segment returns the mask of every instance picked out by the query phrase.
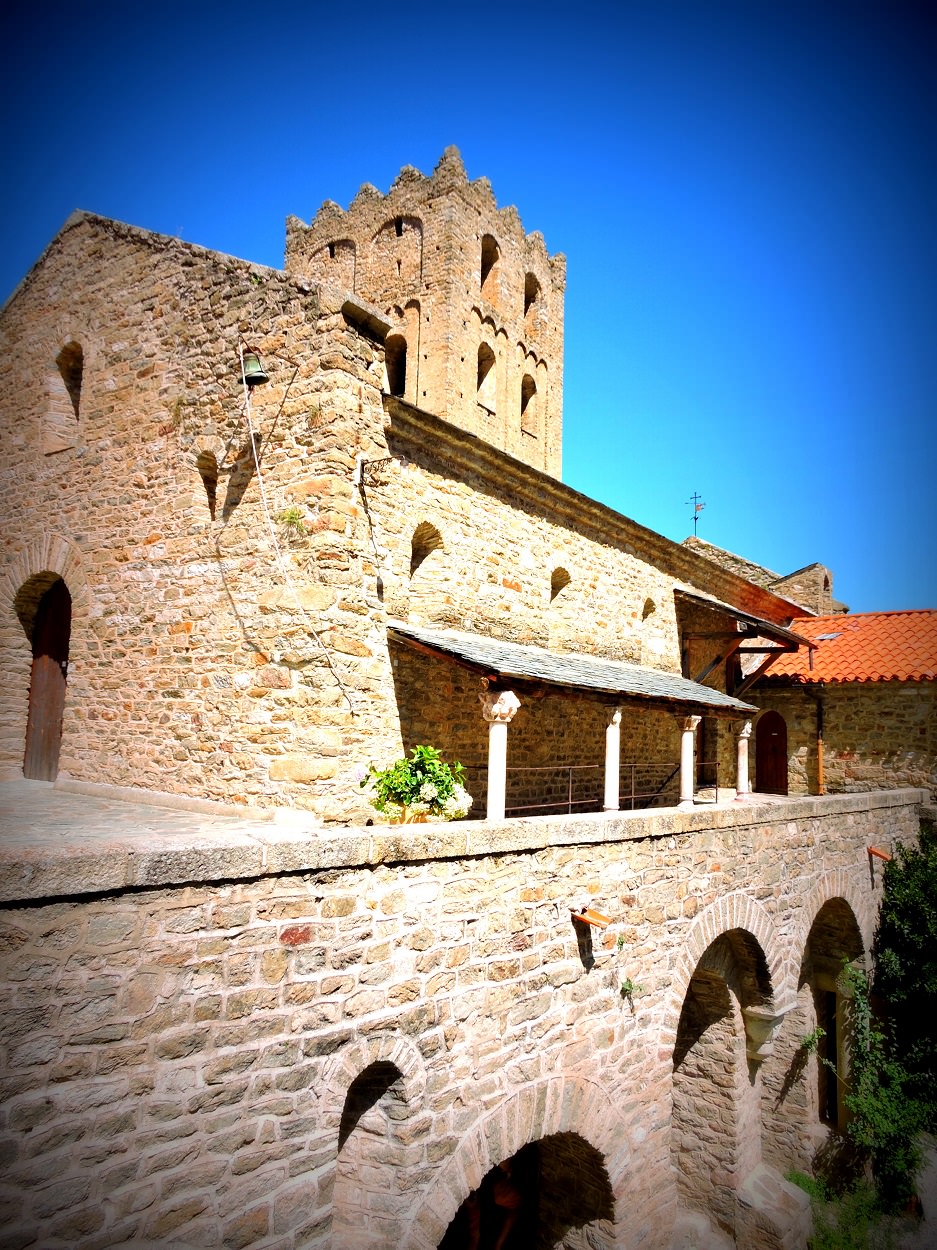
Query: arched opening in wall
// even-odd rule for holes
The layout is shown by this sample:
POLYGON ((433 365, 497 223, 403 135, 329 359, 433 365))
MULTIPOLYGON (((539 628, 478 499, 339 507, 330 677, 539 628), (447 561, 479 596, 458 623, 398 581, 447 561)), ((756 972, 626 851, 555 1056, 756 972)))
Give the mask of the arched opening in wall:
POLYGON ((564 1131, 532 1142, 490 1170, 456 1213, 439 1245, 439 1250, 479 1250, 498 1246, 510 1250, 542 1250, 561 1245, 589 1246, 594 1250, 613 1250, 614 1197, 603 1155, 579 1134, 564 1131))
POLYGON ((352 239, 338 239, 329 242, 314 253, 310 259, 308 276, 313 279, 323 280, 350 291, 355 291, 356 273, 356 245, 352 239))
POLYGON ((62 348, 55 359, 56 371, 48 373, 46 385, 47 394, 45 411, 42 423, 41 442, 43 453, 49 455, 75 446, 78 440, 79 418, 84 361, 82 348, 77 342, 71 341, 62 348))
POLYGON ((407 342, 404 336, 397 334, 391 334, 385 341, 385 364, 387 379, 387 390, 390 395, 401 397, 405 395, 406 387, 407 359, 407 342))
POLYGON ((744 1011, 771 1003, 772 987, 764 954, 754 935, 738 927, 721 935, 710 945, 698 963, 687 990, 679 1020, 673 1058, 673 1094, 672 1157, 681 1205, 686 1209, 707 1215, 730 1238, 737 1234, 738 1186, 761 1161, 760 1088, 749 1062, 744 1011))
POLYGON ((409 1115, 401 1071, 391 1062, 379 1061, 371 1064, 358 1075, 347 1090, 341 1117, 334 1191, 331 1244, 363 1250, 367 1247, 383 1250, 398 1243, 394 1198, 398 1191, 391 1154, 397 1125, 409 1115))
POLYGON ((412 535, 411 544, 410 577, 412 579, 417 571, 432 552, 443 547, 442 538, 437 528, 428 522, 422 522, 417 527, 412 535))
POLYGON ((811 924, 800 972, 799 987, 808 989, 813 1010, 811 1031, 816 1030, 815 1114, 810 1118, 842 1133, 846 1131, 849 1115, 842 1096, 848 1074, 848 1056, 852 1026, 849 988, 844 978, 844 963, 862 961, 865 944, 850 904, 841 897, 826 901, 811 924))
POLYGON ((28 580, 20 589, 14 600, 15 610, 31 643, 32 661, 24 750, 23 773, 25 778, 48 781, 55 780, 58 770, 66 692, 71 622, 71 596, 63 579, 54 573, 44 572, 28 580))
POLYGON ((218 473, 218 466, 215 454, 209 450, 203 450, 199 453, 196 464, 205 490, 211 520, 215 519, 216 512, 218 473))
POLYGON ((80 415, 80 400, 83 376, 83 351, 79 343, 72 341, 63 347, 56 358, 56 363, 74 412, 74 416, 77 421, 80 415))
POLYGON ((525 276, 524 301, 524 313, 525 319, 536 314, 541 292, 540 283, 534 274, 528 272, 525 276))
POLYGON ((477 365, 477 391, 476 398, 479 405, 486 409, 489 414, 494 415, 496 408, 496 382, 495 353, 489 344, 482 342, 478 348, 477 365))
POLYGON ((372 239, 368 259, 368 297, 379 304, 395 296, 399 298, 402 288, 411 287, 421 281, 423 261, 423 223, 419 217, 398 215, 383 223, 372 239))
POLYGON ((642 611, 642 621, 646 620, 650 616, 656 611, 656 604, 652 598, 649 597, 645 599, 642 611))
POLYGON ((781 714, 773 710, 768 710, 759 717, 755 726, 755 789, 758 793, 788 795, 788 755, 786 722, 781 714))
POLYGON ((552 603, 560 593, 568 586, 571 580, 569 572, 564 567, 558 567, 553 570, 551 577, 550 598, 552 603))
POLYGON ((483 295, 492 303, 496 302, 500 251, 498 244, 494 237, 488 233, 482 236, 481 245, 480 270, 480 288, 483 295))
POLYGON ((520 407, 521 429, 522 433, 535 438, 538 432, 537 421, 536 401, 537 389, 535 381, 531 375, 525 374, 522 379, 521 388, 521 403, 520 407))

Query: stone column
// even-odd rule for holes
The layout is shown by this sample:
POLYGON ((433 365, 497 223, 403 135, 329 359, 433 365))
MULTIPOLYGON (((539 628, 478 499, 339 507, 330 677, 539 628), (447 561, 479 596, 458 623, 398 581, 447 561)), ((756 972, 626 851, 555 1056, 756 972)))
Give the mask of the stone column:
POLYGON ((619 811, 620 759, 620 731, 621 713, 620 709, 615 709, 611 716, 606 733, 604 788, 604 811, 619 811))
POLYGON ((694 805, 694 763, 695 731, 701 720, 701 716, 696 715, 679 718, 682 731, 680 765, 680 796, 678 807, 682 809, 691 809, 694 805))
POLYGON ((520 701, 512 691, 490 691, 486 689, 479 697, 482 704, 483 717, 489 725, 488 777, 486 819, 491 820, 503 820, 505 811, 507 735, 507 726, 520 706, 520 701))
POLYGON ((749 798, 751 791, 749 776, 749 741, 752 730, 752 721, 744 721, 739 734, 737 744, 737 785, 736 802, 742 802, 749 798))

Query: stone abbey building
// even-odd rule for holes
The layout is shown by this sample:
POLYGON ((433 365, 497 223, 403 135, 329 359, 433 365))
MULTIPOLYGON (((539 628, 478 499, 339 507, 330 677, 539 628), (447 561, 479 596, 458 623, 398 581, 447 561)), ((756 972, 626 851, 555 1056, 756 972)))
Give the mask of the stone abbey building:
POLYGON ((0 534, 0 772, 9 795, 0 859, 4 988, 1 1200, 8 1247, 91 1250, 125 1243, 211 1247, 461 1247, 490 1245, 511 1210, 516 1245, 676 1250, 694 1245, 799 1248, 809 1223, 805 1199, 782 1180, 841 1128, 842 1109, 798 1041, 821 1020, 834 1038, 842 1015, 838 969, 870 951, 881 884, 868 850, 914 839, 927 768, 850 793, 770 799, 752 793, 747 756, 762 683, 777 660, 817 648, 796 621, 835 609, 825 569, 780 587, 659 535, 561 483, 564 263, 447 150, 430 178, 406 167, 386 195, 366 184, 346 211, 327 201, 310 225, 288 220, 285 269, 275 271, 82 212, 68 221, 2 310, 3 525, 0 534), (366 763, 387 764, 421 742, 463 762, 474 804, 468 821, 400 827, 379 824, 357 781, 366 763), (85 813, 94 836, 20 837, 16 805, 41 795, 85 813))

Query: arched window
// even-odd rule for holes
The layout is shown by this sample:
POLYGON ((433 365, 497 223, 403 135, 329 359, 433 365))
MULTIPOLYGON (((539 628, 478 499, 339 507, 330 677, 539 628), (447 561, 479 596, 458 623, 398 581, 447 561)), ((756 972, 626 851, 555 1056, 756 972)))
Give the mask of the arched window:
POLYGON ((72 341, 62 347, 55 359, 56 370, 50 372, 47 378, 47 406, 42 425, 41 446, 46 455, 73 447, 78 440, 78 431, 83 373, 83 351, 79 343, 72 341))
POLYGON ((493 414, 496 409, 496 384, 495 353, 489 344, 483 342, 478 348, 477 382, 477 402, 493 414))
POLYGON ((482 293, 490 300, 494 300, 496 293, 498 262, 500 258, 500 250, 496 240, 490 234, 486 234, 482 237, 481 246, 480 283, 482 293))
POLYGON ((411 544, 410 575, 411 579, 421 565, 432 552, 443 547, 443 541, 437 528, 428 522, 423 522, 418 525, 413 534, 411 544))
POLYGON ((553 572, 551 578, 551 590, 550 595, 551 601, 555 600, 562 590, 570 583, 571 579, 570 575, 566 569, 558 566, 553 572))
POLYGON ((56 358, 56 363, 74 412, 75 419, 79 419, 80 411, 80 400, 83 372, 83 353, 81 345, 73 341, 65 345, 56 358))
POLYGON ((209 450, 202 450, 199 454, 197 460, 197 467, 205 489, 211 519, 215 520, 218 473, 218 466, 215 454, 209 450))
POLYGON ((537 436, 537 422, 535 398, 537 393, 537 388, 534 379, 529 374, 525 374, 522 379, 521 390, 521 429, 523 433, 535 437, 537 436))
POLYGON ((540 285, 538 280, 534 274, 528 272, 525 276, 524 303, 524 311, 525 319, 530 314, 535 313, 541 291, 540 285))
POLYGON ((407 356, 407 342, 404 336, 397 334, 393 334, 388 336, 385 342, 385 362, 388 393, 394 396, 404 396, 406 388, 407 356))

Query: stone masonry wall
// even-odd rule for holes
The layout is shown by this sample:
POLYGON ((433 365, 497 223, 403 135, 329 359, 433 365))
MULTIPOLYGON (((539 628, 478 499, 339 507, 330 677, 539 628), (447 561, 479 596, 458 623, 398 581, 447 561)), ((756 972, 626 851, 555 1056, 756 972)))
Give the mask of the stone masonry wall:
MULTIPOLYGON (((937 682, 870 682, 866 683, 828 683, 820 691, 824 706, 824 777, 827 793, 840 793, 911 785, 924 787, 937 795, 937 682)), ((768 684, 750 692, 750 699, 764 709, 773 708, 784 717, 788 730, 789 781, 791 794, 817 793, 817 705, 815 699, 797 687, 785 688, 768 684)))
MULTIPOLYGON (((747 1228, 745 1174, 767 1153, 809 1163, 812 1128, 775 1096, 811 1017, 796 990, 814 919, 831 898, 849 910, 868 948, 879 899, 865 847, 915 837, 917 792, 890 793, 680 813, 350 831, 328 838, 266 833, 247 824, 198 841, 167 835, 160 847, 123 840, 2 859, 0 885, 9 901, 0 921, 5 1010, 0 1026, 2 1210, 8 1248, 95 1250, 134 1238, 202 1247, 437 1246, 458 1207, 491 1166, 533 1140, 574 1133, 601 1154, 614 1197, 614 1219, 594 1231, 594 1246, 665 1250, 676 1220, 676 1166, 684 1205, 718 1216, 723 1228, 747 1228), (716 1085, 692 1078, 712 1061, 675 1054, 690 978, 723 970, 735 1009, 723 1022, 744 1052, 738 1003, 757 963, 761 985, 783 1021, 775 1052, 753 1066, 752 1109, 736 1124, 716 1085), (679 1123, 724 1124, 727 1164, 697 1177, 670 1126, 673 1094, 679 1123), (373 1101, 349 1118, 349 1091, 362 1074, 386 1072, 373 1101), (606 930, 573 926, 569 910, 590 903, 611 918, 606 930), (60 880, 87 884, 92 894, 61 893, 60 880), (722 934, 721 960, 699 962, 722 934), (625 977, 640 985, 630 1000, 618 991, 625 977), (355 1159, 355 1185, 342 1167, 355 1159)), ((801 1246, 803 1208, 761 1210, 775 1232, 748 1236, 747 1247, 801 1246)))
POLYGON ((369 648, 359 640, 361 561, 348 545, 356 513, 350 485, 337 497, 322 470, 351 479, 356 453, 372 450, 366 429, 379 427, 382 352, 343 316, 340 303, 285 276, 94 218, 75 218, 4 311, 4 518, 0 533, 4 570, 0 765, 8 775, 21 767, 31 644, 16 609, 35 581, 63 575, 74 599, 61 770, 65 775, 244 803, 297 799, 297 783, 336 774, 352 701, 366 701, 377 677, 369 648), (74 445, 53 455, 42 453, 43 378, 63 341, 83 345, 83 374, 74 445), (252 395, 250 422, 239 377, 238 336, 260 351, 272 380, 252 395), (296 528, 278 519, 292 510, 303 533, 302 550, 295 550, 296 528), (261 495, 252 448, 251 425, 264 475, 261 495))

